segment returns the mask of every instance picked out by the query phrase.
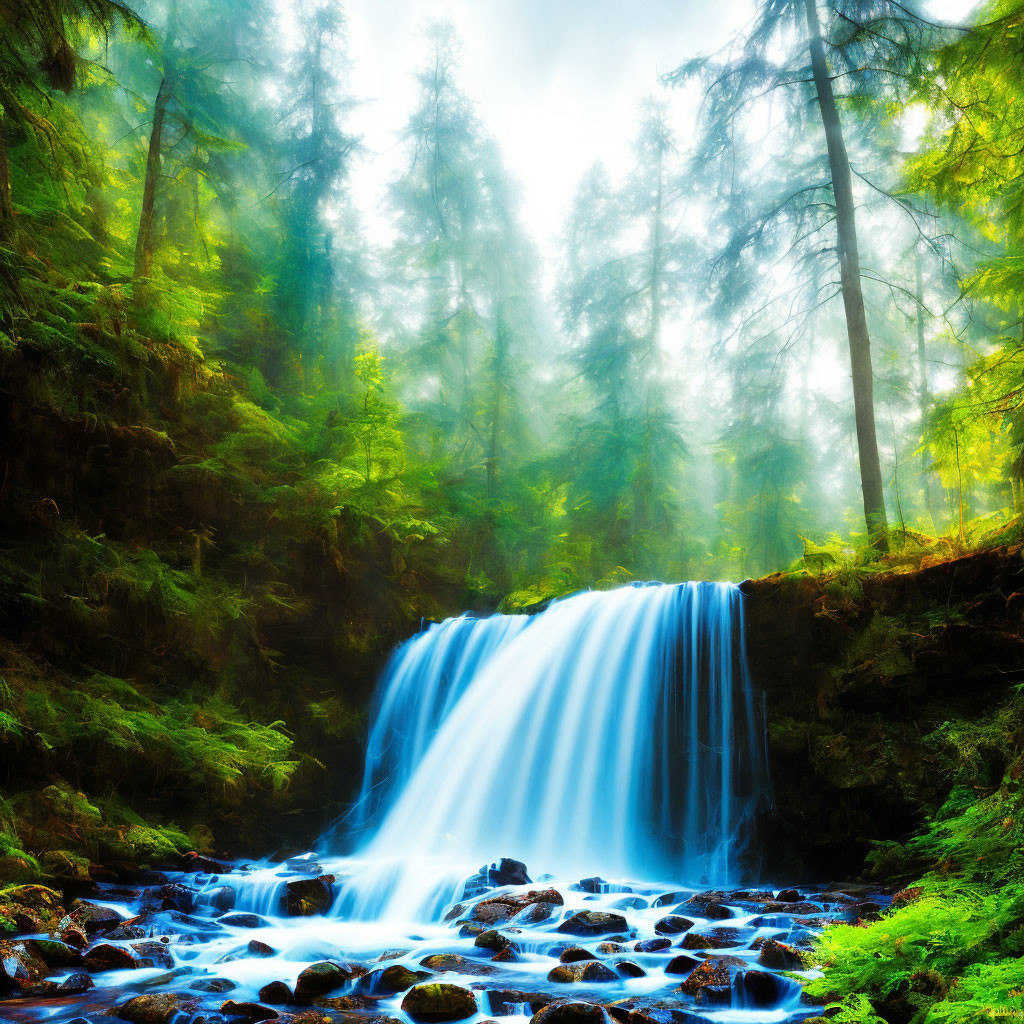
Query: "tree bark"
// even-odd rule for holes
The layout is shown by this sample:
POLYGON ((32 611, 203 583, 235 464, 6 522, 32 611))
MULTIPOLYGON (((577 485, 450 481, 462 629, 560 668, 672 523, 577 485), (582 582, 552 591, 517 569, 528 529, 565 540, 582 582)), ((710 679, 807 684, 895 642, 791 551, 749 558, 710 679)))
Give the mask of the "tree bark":
POLYGON ((860 277, 860 266, 851 170, 826 59, 816 0, 805 0, 812 70, 818 105, 825 133, 836 210, 838 251, 841 285, 846 317, 851 364, 855 416, 865 520, 870 543, 879 551, 887 550, 887 521, 875 423, 870 342, 860 277))
POLYGON ((171 83, 166 73, 161 81, 154 105, 154 113, 149 143, 143 199, 134 257, 134 275, 136 279, 147 276, 151 273, 152 257, 152 233, 156 191, 161 172, 161 152, 163 127, 171 94, 171 83))

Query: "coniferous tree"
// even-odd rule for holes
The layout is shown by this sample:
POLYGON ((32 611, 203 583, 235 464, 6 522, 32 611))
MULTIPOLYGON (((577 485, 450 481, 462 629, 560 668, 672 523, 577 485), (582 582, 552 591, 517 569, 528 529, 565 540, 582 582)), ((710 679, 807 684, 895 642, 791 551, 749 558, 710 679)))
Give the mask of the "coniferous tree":
MULTIPOLYGON (((729 51, 736 55, 725 61, 698 59, 680 67, 669 79, 681 83, 697 76, 705 87, 704 123, 694 167, 720 171, 716 191, 731 207, 733 226, 721 248, 726 267, 764 246, 774 247, 777 259, 789 260, 791 274, 810 271, 809 288, 787 318, 806 317, 830 300, 825 262, 831 261, 840 278, 833 297, 842 298, 850 364, 863 508, 869 540, 879 550, 887 546, 887 516, 876 426, 871 344, 864 298, 856 195, 850 153, 850 122, 844 123, 840 106, 848 101, 877 99, 900 88, 935 29, 915 11, 915 7, 885 0, 847 0, 829 7, 824 25, 817 0, 771 0, 759 5, 752 23, 729 51), (781 146, 789 172, 773 191, 746 198, 745 216, 733 195, 745 161, 755 160, 748 118, 752 111, 787 138, 781 146)), ((767 145, 771 130, 753 145, 767 145)))

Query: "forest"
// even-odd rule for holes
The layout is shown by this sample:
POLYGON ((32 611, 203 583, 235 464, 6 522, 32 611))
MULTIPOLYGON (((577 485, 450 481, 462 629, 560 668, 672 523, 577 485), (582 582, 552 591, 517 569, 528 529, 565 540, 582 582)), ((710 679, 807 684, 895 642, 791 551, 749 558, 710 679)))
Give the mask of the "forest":
MULTIPOLYGON (((566 595, 638 582, 769 578, 796 607, 813 587, 823 629, 847 617, 853 644, 834 654, 835 679, 871 679, 872 720, 913 714, 886 689, 952 636, 958 667, 1008 651, 984 709, 939 702, 915 727, 947 784, 913 796, 913 815, 885 835, 857 834, 858 873, 908 895, 872 923, 826 928, 814 949, 826 970, 808 989, 834 1022, 971 1022, 1024 1014, 1024 928, 1021 542, 1024 532, 1024 1, 989 0, 950 21, 915 0, 754 0, 730 40, 711 54, 682 52, 634 98, 633 133, 613 140, 629 170, 595 165, 582 176, 550 249, 528 229, 521 187, 463 75, 465 46, 455 20, 423 23, 412 103, 389 146, 381 228, 369 225, 352 180, 382 159, 358 134, 352 66, 375 58, 352 47, 343 0, 0 0, 0 946, 41 899, 196 857, 263 856, 280 847, 304 848, 350 802, 361 775, 372 688, 391 648, 428 622, 463 612, 533 612, 566 595), (1006 559, 957 602, 923 582, 926 607, 884 605, 885 581, 1006 559)), ((845 705, 837 682, 809 717, 845 705)), ((769 743, 804 749, 769 722, 769 743)))

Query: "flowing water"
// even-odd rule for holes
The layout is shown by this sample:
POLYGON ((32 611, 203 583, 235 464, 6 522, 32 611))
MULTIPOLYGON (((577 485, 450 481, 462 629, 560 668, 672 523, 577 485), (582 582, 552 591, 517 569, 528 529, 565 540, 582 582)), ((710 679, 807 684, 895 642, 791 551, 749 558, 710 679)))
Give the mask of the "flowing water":
POLYGON ((767 803, 768 781, 761 716, 746 664, 741 593, 729 583, 634 586, 576 595, 535 616, 462 617, 430 628, 399 651, 381 687, 380 706, 370 738, 363 788, 353 818, 365 839, 356 854, 370 865, 339 896, 337 914, 366 918, 428 916, 474 867, 511 855, 565 878, 598 872, 618 877, 668 878, 693 884, 730 885, 743 870, 742 856, 754 814, 767 803))
POLYGON ((793 891, 758 887, 754 826, 771 804, 762 706, 746 662, 742 594, 731 584, 645 585, 574 595, 533 616, 461 617, 430 626, 395 652, 377 692, 360 795, 349 812, 311 853, 252 864, 196 864, 204 870, 168 874, 149 887, 103 885, 93 899, 133 919, 89 936, 93 944, 124 948, 136 962, 130 970, 101 970, 85 956, 94 988, 64 996, 52 985, 77 972, 73 966, 22 988, 37 998, 0 1003, 0 1020, 107 1020, 107 1009, 141 993, 172 993, 178 1000, 173 1024, 276 1015, 284 1021, 316 998, 321 1020, 521 1019, 546 1012, 545 1024, 579 1024, 543 1007, 564 999, 594 1004, 605 1023, 654 1024, 700 1020, 774 1022, 804 1016, 799 985, 782 972, 806 969, 811 934, 831 919, 856 919, 879 909, 862 896, 820 886, 793 891), (456 1017, 416 1013, 414 983, 431 979, 465 987, 470 1006, 456 1017), (319 960, 337 962, 342 972, 325 993, 305 994, 304 970, 319 960))

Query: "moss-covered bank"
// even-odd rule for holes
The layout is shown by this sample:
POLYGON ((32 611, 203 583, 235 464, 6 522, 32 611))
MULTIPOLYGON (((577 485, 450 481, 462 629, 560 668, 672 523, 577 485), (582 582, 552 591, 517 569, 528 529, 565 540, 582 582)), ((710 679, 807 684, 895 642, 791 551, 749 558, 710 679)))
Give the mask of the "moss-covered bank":
POLYGON ((193 848, 253 853, 310 840, 349 793, 358 771, 367 697, 386 651, 426 616, 446 615, 472 602, 460 583, 466 572, 439 526, 418 520, 416 497, 389 480, 362 480, 345 472, 356 443, 347 400, 307 372, 312 395, 296 388, 271 391, 258 375, 203 355, 192 332, 197 327, 167 295, 147 289, 25 279, 25 308, 0 341, 0 879, 82 880, 93 863, 134 869, 193 848))
POLYGON ((784 574, 745 583, 750 660, 757 684, 766 691, 768 738, 775 789, 776 813, 766 825, 766 871, 849 878, 861 872, 865 856, 872 848, 879 871, 880 841, 901 842, 912 837, 961 780, 983 795, 997 787, 1014 755, 992 722, 1024 678, 1024 560, 1019 546, 1006 546, 911 568, 871 570, 851 569, 820 576, 784 574))

